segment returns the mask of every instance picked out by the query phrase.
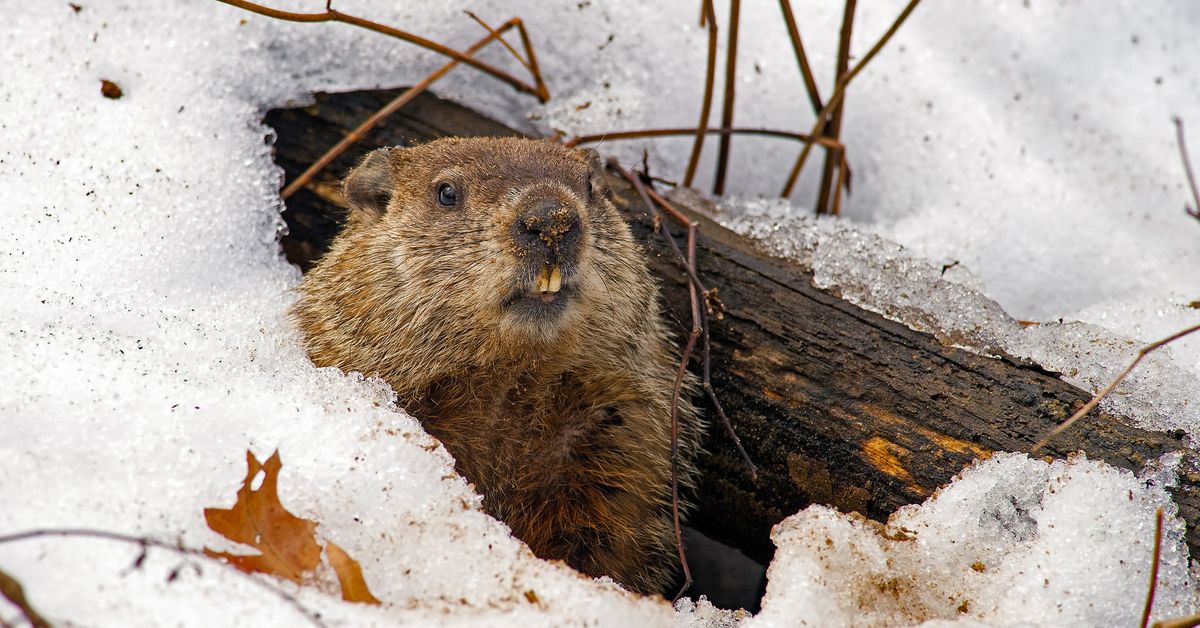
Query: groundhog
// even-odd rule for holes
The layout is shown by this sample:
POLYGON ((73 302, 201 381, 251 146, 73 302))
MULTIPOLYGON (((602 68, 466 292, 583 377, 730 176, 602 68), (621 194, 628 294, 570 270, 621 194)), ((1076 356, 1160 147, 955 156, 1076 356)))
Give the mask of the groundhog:
MULTIPOLYGON (((301 285, 294 315, 313 363, 381 377, 395 390, 401 405, 454 455, 457 469, 482 493, 485 510, 504 521, 540 557, 560 560, 591 576, 607 575, 639 593, 660 593, 671 583, 677 564, 671 507, 671 406, 678 359, 643 252, 612 203, 599 161, 593 153, 531 139, 443 139, 415 147, 377 149, 349 174, 342 186, 349 210, 344 229, 301 285)), ((680 489, 693 486, 701 421, 688 397, 695 384, 689 375, 678 404, 680 489)))

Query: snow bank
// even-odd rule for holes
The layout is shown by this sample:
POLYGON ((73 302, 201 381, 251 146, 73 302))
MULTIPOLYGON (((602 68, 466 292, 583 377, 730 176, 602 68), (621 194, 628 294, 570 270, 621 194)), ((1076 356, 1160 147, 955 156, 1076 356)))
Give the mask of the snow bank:
MULTIPOLYGON (((1141 478, 1082 458, 1050 464, 1015 454, 1001 454, 964 472, 958 480, 921 506, 903 507, 885 526, 815 505, 783 521, 772 533, 779 550, 768 574, 770 581, 762 612, 742 627, 853 625, 865 626, 910 625, 926 622, 989 625, 1138 625, 1148 584, 1153 550, 1155 508, 1173 508, 1160 478, 1141 478)), ((1200 602, 1195 580, 1189 575, 1183 522, 1167 517, 1153 617, 1166 619, 1191 614, 1200 602)))
MULTIPOLYGON (((204 524, 203 507, 228 506, 244 472, 244 451, 282 451, 281 499, 360 561, 382 608, 346 604, 315 588, 287 589, 332 624, 644 625, 733 623, 737 618, 698 601, 675 616, 665 602, 640 599, 533 558, 504 526, 480 512, 478 496, 454 473, 450 457, 374 382, 311 367, 283 316, 300 275, 278 255, 280 172, 272 162, 264 109, 305 100, 312 91, 408 84, 444 61, 433 54, 343 25, 287 24, 202 0, 76 0, 83 8, 43 1, 6 12, 0 46, 0 383, 0 534, 36 527, 86 526, 226 549, 204 524), (126 93, 119 101, 100 97, 99 80, 115 80, 126 93)), ((960 260, 981 277, 972 281, 1017 315, 1047 319, 1072 313, 1140 337, 1194 317, 1167 304, 1200 297, 1195 270, 1200 230, 1179 219, 1182 180, 1169 138, 1168 110, 1197 121, 1196 73, 1179 60, 1197 57, 1196 6, 1130 0, 1102 16, 1081 6, 924 7, 851 93, 847 124, 857 183, 847 213, 939 263, 960 260)), ((694 123, 704 42, 691 4, 480 2, 469 7, 496 24, 514 14, 525 16, 555 100, 544 108, 477 73, 459 70, 438 91, 526 129, 587 131, 694 123)), ((979 617, 1010 618, 1001 590, 1027 580, 1015 573, 1043 547, 1098 536, 1097 527, 1077 516, 1055 514, 1133 491, 1134 506, 1104 516, 1145 545, 1147 512, 1163 500, 1159 487, 1092 463, 1050 466, 1010 458, 982 465, 928 506, 906 512, 921 544, 975 537, 947 569, 910 551, 902 566, 924 589, 971 596, 979 617), (988 482, 1045 497, 1026 511, 1039 523, 1035 535, 982 549, 981 524, 952 509, 946 495, 975 492, 988 482), (973 550, 989 560, 984 576, 963 575, 962 563, 973 550)), ((245 577, 203 563, 168 582, 181 559, 155 550, 140 569, 130 569, 139 548, 97 541, 56 539, 0 546, 0 567, 24 582, 34 604, 53 620, 103 625, 297 625, 296 611, 245 577)), ((742 16, 758 33, 743 40, 739 123, 794 127, 808 125, 787 44, 770 2, 742 16)), ((815 568, 792 539, 826 527, 863 546, 885 547, 865 525, 815 509, 781 528, 782 560, 774 567, 763 623, 792 607, 815 568)), ((376 3, 363 0, 336 6, 452 43, 476 39, 479 29, 459 12, 467 3, 376 3)), ((771 190, 792 146, 737 140, 733 190, 743 195, 771 190)), ((820 250, 829 285, 854 298, 875 280, 846 278, 896 260, 884 246, 838 247, 820 250)), ((1107 577, 1126 584, 1144 577, 1144 554, 1132 546, 1125 566, 1099 561, 1079 581, 1079 604, 1108 608, 1110 594, 1089 587, 1107 577)), ((831 67, 837 2, 804 8, 800 21, 819 74, 831 67)), ((978 299, 963 324, 932 317, 925 324, 964 343, 1010 338, 979 323, 976 314, 1013 328, 999 305, 978 299)), ((1079 353, 1063 360, 1081 368, 1112 363, 1091 355, 1098 336, 1066 323, 1024 331, 1079 353)), ((1181 345, 1146 372, 1175 394, 1195 381, 1196 344, 1181 345)), ((1165 599, 1184 609, 1177 524, 1172 520, 1165 599)), ((900 8, 896 1, 862 8, 859 52, 900 8)), ((1148 399, 1164 423, 1195 431, 1195 401, 1176 408, 1148 399)), ((658 173, 679 165, 687 140, 651 142, 658 173)), ((1072 579, 1055 571, 1053 588, 1030 593, 1033 608, 1045 608, 1072 579)), ((915 290, 928 292, 929 272, 899 263, 915 290)), ((925 617, 881 606, 875 612, 897 624, 925 617)), ((891 291, 873 307, 906 307, 903 294, 891 291)), ((318 11, 324 2, 294 0, 272 6, 318 11)), ((1121 607, 1088 617, 1127 616, 1141 595, 1121 607)), ((849 582, 856 576, 831 565, 824 578, 849 582)), ((498 48, 483 55, 517 71, 498 48)), ((606 144, 632 160, 639 146, 606 144)), ((829 609, 850 603, 829 589, 829 609)), ((924 294, 912 312, 933 312, 924 294)), ((1079 375, 1088 386, 1106 375, 1079 375)), ((986 503, 958 506, 980 514, 986 503)), ((1130 349, 1114 340, 1103 351, 1130 349)))

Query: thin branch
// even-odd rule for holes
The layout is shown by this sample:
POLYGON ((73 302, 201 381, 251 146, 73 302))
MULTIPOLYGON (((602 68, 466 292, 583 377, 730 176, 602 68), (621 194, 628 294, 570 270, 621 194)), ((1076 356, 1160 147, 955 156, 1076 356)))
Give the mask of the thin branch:
MULTIPOLYGON (((835 209, 830 204, 840 202, 831 200, 832 188, 834 182, 835 170, 840 170, 842 161, 837 151, 826 151, 815 214, 833 214, 835 209)), ((856 0, 846 0, 840 34, 835 76, 844 76, 848 70, 856 0)), ((845 101, 843 96, 834 108, 823 135, 836 140, 840 137, 845 101)), ((838 178, 844 180, 843 176, 838 178)))
MULTIPOLYGON (((693 282, 689 282, 689 291, 693 315, 693 326, 686 341, 673 385, 670 414, 671 424, 671 478, 673 523, 680 563, 686 580, 674 599, 678 599, 691 586, 693 582, 682 538, 682 527, 679 509, 678 478, 678 411, 683 381, 689 359, 700 331, 697 323, 698 315, 698 300, 693 282)), ((654 205, 647 195, 645 187, 637 177, 621 168, 616 161, 610 159, 608 165, 622 173, 638 192, 647 208, 654 213, 655 222, 679 257, 683 257, 676 243, 667 230, 665 223, 654 209, 654 205)))
POLYGON ((1190 161, 1187 150, 1182 119, 1177 116, 1173 119, 1176 129, 1177 142, 1185 172, 1193 198, 1194 206, 1187 206, 1185 203, 1185 210, 1187 214, 1200 221, 1200 191, 1198 191, 1196 180, 1190 161))
POLYGON ((319 13, 298 13, 278 10, 245 0, 217 0, 219 1, 258 14, 282 20, 307 23, 316 22, 341 22, 397 38, 412 43, 476 68, 509 84, 518 90, 535 95, 544 103, 549 97, 538 79, 538 86, 532 86, 501 69, 442 44, 408 32, 352 15, 340 12, 331 8, 331 2, 326 2, 326 11, 319 13))
MULTIPOLYGON (((729 32, 728 30, 725 69, 725 75, 723 89, 724 93, 721 122, 721 128, 733 128, 734 105, 736 88, 737 47, 739 31, 740 0, 731 0, 730 5, 729 32)), ((723 195, 728 167, 728 158, 731 145, 731 135, 722 134, 719 139, 717 160, 713 186, 713 195, 723 195)))
POLYGON ((1178 339, 1200 330, 1200 324, 1198 324, 1173 334, 1163 339, 1147 345, 1139 350, 1134 360, 1113 380, 1078 411, 1035 444, 1031 450, 1031 454, 1035 454, 1055 437, 1070 427, 1094 408, 1135 368, 1146 355, 1178 339))
MULTIPOLYGON (((403 107, 427 89, 431 85, 459 65, 455 59, 442 66, 402 93, 350 132, 285 187, 281 193, 281 198, 286 200, 310 182, 315 176, 355 143, 362 139, 367 133, 389 116, 403 107)), ((504 32, 520 24, 519 18, 512 18, 496 31, 485 25, 490 34, 479 40, 467 48, 467 54, 473 54, 500 36, 504 32)))
MULTIPOLYGON (((688 261, 673 237, 665 227, 659 213, 660 208, 679 223, 689 229, 689 247, 695 247, 695 223, 654 190, 643 185, 637 176, 623 169, 614 159, 610 159, 607 164, 629 181, 636 189, 657 223, 660 234, 672 250, 689 279, 689 294, 693 285, 698 292, 707 298, 716 292, 707 289, 698 277, 696 264, 688 261)), ((700 308, 700 324, 703 331, 703 362, 702 385, 713 404, 726 431, 750 471, 752 480, 756 478, 758 469, 749 455, 715 394, 715 390, 711 384, 710 357, 711 353, 708 336, 708 323, 705 314, 706 308, 700 308)), ((699 305, 693 302, 693 307, 699 305)))
POLYGON ((148 546, 160 548, 186 556, 200 558, 213 563, 218 564, 243 576, 269 591, 290 605, 307 618, 317 628, 327 628, 320 615, 304 606, 297 598, 266 580, 254 576, 241 570, 229 563, 199 550, 148 537, 141 537, 102 530, 79 528, 49 528, 28 530, 0 536, 0 545, 46 537, 78 537, 99 539, 134 544, 144 548, 148 546))
MULTIPOLYGON (((671 430, 672 434, 671 459, 672 511, 678 551, 685 578, 684 582, 672 601, 678 600, 692 585, 693 581, 683 544, 678 492, 679 446, 678 447, 679 432, 678 409, 682 383, 691 354, 701 330, 699 326, 700 312, 697 295, 694 283, 689 282, 689 291, 693 321, 693 325, 682 353, 674 385, 671 416, 671 430)), ((694 234, 695 225, 689 225, 689 264, 695 268, 694 234)))
POLYGON ((684 186, 690 187, 694 179, 709 122, 714 88, 718 35, 715 13, 712 0, 702 0, 701 26, 707 25, 708 33, 705 84, 700 119, 694 132, 695 136, 684 178, 684 186))
MULTIPOLYGON (((565 146, 569 147, 601 141, 645 138, 654 137, 691 135, 697 133, 695 128, 656 128, 649 129, 577 136, 564 142, 565 146)), ((733 127, 735 128, 705 128, 703 132, 726 135, 731 134, 754 135, 794 140, 804 142, 814 141, 810 136, 800 133, 774 129, 733 127)), ((834 149, 844 148, 839 142, 826 138, 816 138, 815 143, 834 149)))
MULTIPOLYGON (((882 49, 894 35, 920 2, 920 0, 911 0, 885 33, 859 62, 847 73, 841 76, 837 81, 834 92, 829 100, 817 115, 813 129, 809 133, 810 137, 820 137, 823 133, 830 112, 834 109, 844 96, 845 90, 850 83, 882 49)), ((812 147, 814 143, 810 142, 803 148, 788 177, 781 195, 788 198, 793 191, 794 185, 812 147)))
POLYGON ((1147 628, 1150 618, 1156 591, 1158 574, 1160 567, 1164 512, 1161 506, 1156 511, 1154 542, 1149 588, 1146 597, 1140 628, 1147 628))
POLYGON ((807 57, 789 0, 779 0, 782 11, 789 35, 814 113, 822 110, 822 104, 817 84, 807 57))

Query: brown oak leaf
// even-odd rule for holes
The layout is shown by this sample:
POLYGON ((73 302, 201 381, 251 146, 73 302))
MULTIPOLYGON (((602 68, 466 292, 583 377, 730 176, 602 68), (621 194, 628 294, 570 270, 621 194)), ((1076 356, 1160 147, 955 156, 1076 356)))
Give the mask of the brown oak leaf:
POLYGON ((370 591, 363 576, 360 564, 337 545, 331 541, 326 541, 326 553, 330 564, 334 570, 341 586, 343 599, 347 601, 365 603, 377 605, 381 603, 370 591))
POLYGON ((321 548, 315 538, 316 522, 300 518, 287 511, 279 501, 277 485, 281 462, 277 451, 264 463, 260 463, 251 452, 247 452, 248 471, 242 487, 238 490, 236 503, 229 509, 208 508, 203 512, 210 528, 230 540, 254 547, 260 553, 237 555, 205 549, 205 554, 224 559, 243 571, 272 574, 300 583, 304 575, 314 570, 320 562, 321 548), (260 487, 256 491, 251 486, 260 471, 264 474, 260 487))

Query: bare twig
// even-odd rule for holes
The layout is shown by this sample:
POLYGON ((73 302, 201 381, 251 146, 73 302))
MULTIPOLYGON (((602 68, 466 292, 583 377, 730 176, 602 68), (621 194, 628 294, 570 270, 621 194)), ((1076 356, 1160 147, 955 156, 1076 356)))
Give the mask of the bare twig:
POLYGON ((694 132, 695 136, 684 179, 684 185, 691 187, 694 178, 709 122, 714 88, 718 35, 715 13, 712 0, 702 0, 701 25, 707 25, 708 33, 705 84, 700 119, 694 132))
POLYGON ((1147 628, 1150 618, 1156 591, 1158 574, 1160 566, 1164 511, 1160 505, 1156 511, 1154 542, 1149 588, 1147 592, 1141 624, 1141 628, 1147 628))
POLYGON ((283 600, 307 618, 310 623, 319 628, 327 628, 319 614, 303 605, 296 597, 267 580, 255 577, 216 557, 208 555, 204 551, 187 547, 177 543, 171 543, 148 537, 142 537, 101 530, 81 528, 48 528, 28 530, 0 536, 0 545, 45 537, 90 538, 134 544, 144 548, 148 546, 167 550, 185 556, 199 558, 222 566, 249 579, 283 600))
POLYGON ((671 423, 672 427, 672 505, 677 545, 686 582, 674 599, 682 596, 693 583, 682 541, 682 530, 679 515, 678 484, 678 407, 687 366, 698 338, 702 338, 702 385, 739 452, 750 469, 752 478, 757 476, 757 468, 749 457, 716 396, 711 383, 710 348, 707 313, 710 297, 715 301, 715 293, 705 289, 697 274, 696 253, 696 223, 680 212, 642 181, 643 177, 626 170, 614 159, 609 159, 608 166, 630 182, 653 217, 653 221, 659 233, 671 249, 687 274, 692 326, 685 342, 672 393, 671 423), (687 229, 687 254, 683 252, 669 231, 660 213, 660 209, 687 229))
POLYGON ((789 35, 814 113, 823 109, 818 87, 808 60, 789 0, 779 0, 782 11, 789 35))
MULTIPOLYGON (((673 385, 670 415, 671 425, 671 477, 673 522, 680 562, 685 578, 684 584, 673 599, 677 599, 690 588, 693 582, 682 538, 682 528, 679 509, 678 478, 678 439, 679 435, 678 410, 683 381, 689 359, 697 338, 700 334, 698 301, 694 283, 689 281, 689 290, 693 319, 693 325, 683 349, 682 355, 673 385)), ((616 160, 609 160, 609 167, 617 169, 634 187, 642 198, 644 203, 655 215, 655 223, 668 240, 674 251, 682 258, 682 254, 674 240, 669 233, 664 222, 654 209, 654 205, 648 196, 645 187, 638 177, 620 167, 616 160)), ((685 265, 694 270, 694 265, 689 264, 684 260, 685 265)))
POLYGON ((326 4, 326 11, 319 13, 298 13, 278 10, 245 0, 217 0, 224 3, 258 14, 287 21, 302 22, 342 22, 387 35, 415 44, 476 68, 509 84, 520 91, 536 95, 542 103, 548 100, 549 96, 539 77, 535 77, 536 85, 531 85, 492 65, 445 45, 405 31, 332 9, 330 0, 326 4))
MULTIPOLYGON (((4 571, 0 569, 0 595, 13 604, 32 628, 50 628, 51 624, 35 610, 28 600, 20 583, 4 571)), ((1 618, 0 623, 4 622, 1 618)))
MULTIPOLYGON (((722 110, 721 128, 729 128, 733 127, 734 106, 736 86, 737 47, 739 31, 740 0, 731 0, 730 7, 729 30, 727 36, 725 75, 723 89, 724 94, 722 110)), ((728 167, 728 159, 731 143, 731 135, 722 134, 719 139, 717 160, 713 186, 713 194, 720 195, 724 193, 725 183, 728 167)))
MULTIPOLYGON (((841 201, 831 201, 832 186, 834 182, 835 170, 841 171, 842 157, 837 151, 827 151, 820 184, 817 204, 815 210, 816 214, 835 213, 831 203, 836 204, 841 201)), ((840 34, 835 76, 841 77, 848 71, 850 48, 856 4, 856 0, 846 0, 840 34)), ((841 97, 833 110, 822 136, 839 139, 845 104, 845 98, 841 97)), ((839 180, 844 180, 844 176, 839 175, 839 180)))
MULTIPOLYGON (((823 134, 829 115, 844 96, 845 90, 850 83, 884 47, 917 6, 921 0, 911 0, 889 28, 864 57, 856 63, 850 71, 838 78, 834 91, 829 100, 817 115, 813 129, 809 133, 810 137, 819 137, 823 134)), ((800 172, 813 145, 809 142, 802 150, 793 166, 781 194, 784 198, 790 196, 800 172)))
POLYGON ((659 208, 688 229, 688 248, 694 250, 695 242, 696 224, 654 190, 645 186, 637 175, 625 170, 614 160, 609 159, 609 166, 631 182, 654 217, 660 234, 675 254, 689 279, 689 296, 693 298, 693 308, 699 307, 699 303, 691 293, 693 289, 705 298, 707 307, 699 308, 700 315, 699 322, 703 332, 704 368, 702 374, 702 385, 722 423, 744 462, 750 470, 752 478, 757 476, 757 467, 753 462, 737 434, 716 395, 712 385, 709 364, 710 348, 708 339, 707 300, 716 293, 707 289, 699 278, 696 263, 685 257, 678 244, 666 228, 659 214, 659 208))
MULTIPOLYGON (((565 141, 564 145, 569 147, 601 141, 648 138, 649 137, 678 136, 695 134, 696 129, 690 128, 657 128, 640 130, 613 132, 578 136, 565 141)), ((814 141, 810 136, 800 133, 774 129, 752 128, 735 128, 708 128, 703 130, 707 133, 754 135, 795 140, 803 142, 814 141)), ((834 149, 844 148, 839 142, 826 138, 816 138, 815 143, 834 149)))
POLYGON ((524 67, 532 73, 533 69, 530 64, 508 41, 503 38, 502 33, 493 28, 486 22, 480 18, 472 11, 467 10, 464 13, 489 33, 497 41, 508 50, 511 55, 524 67))
MULTIPOLYGON (((459 65, 458 60, 452 60, 436 70, 406 90, 354 129, 285 187, 281 193, 281 198, 286 200, 310 182, 315 176, 355 143, 362 139, 368 132, 389 116, 410 102, 435 82, 459 65)), ((523 26, 519 18, 512 18, 498 29, 493 29, 473 15, 471 15, 489 31, 488 35, 468 47, 466 54, 472 55, 494 40, 501 39, 501 33, 516 27, 524 34, 523 26)), ((527 47, 526 51, 532 61, 532 48, 527 47)), ((514 50, 513 54, 520 58, 514 50)))
POLYGON ((1182 118, 1176 117, 1173 120, 1176 126, 1177 142, 1185 172, 1192 195, 1194 206, 1189 206, 1185 204, 1185 210, 1187 214, 1200 221, 1200 191, 1198 191, 1196 180, 1190 161, 1186 145, 1183 123, 1182 118))
POLYGON ((1147 345, 1139 350, 1134 360, 1113 380, 1078 411, 1035 444, 1031 450, 1031 454, 1034 454, 1049 443, 1052 439, 1067 429, 1098 405, 1101 400, 1110 393, 1140 362, 1147 354, 1183 337, 1200 330, 1200 323, 1175 333, 1163 339, 1147 345))

